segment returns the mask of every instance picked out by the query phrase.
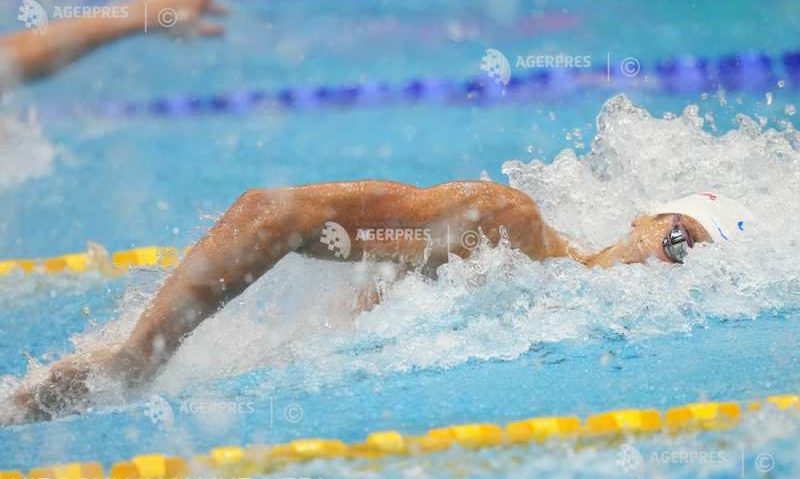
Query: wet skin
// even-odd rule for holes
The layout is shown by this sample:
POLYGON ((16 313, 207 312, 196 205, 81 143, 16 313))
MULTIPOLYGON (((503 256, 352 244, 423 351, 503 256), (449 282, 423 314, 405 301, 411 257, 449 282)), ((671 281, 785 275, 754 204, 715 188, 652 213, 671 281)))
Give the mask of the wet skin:
MULTIPOLYGON (((505 232, 511 246, 535 260, 567 256, 590 267, 643 261, 652 256, 668 261, 661 249, 661 239, 671 226, 671 215, 637 218, 630 235, 615 245, 592 255, 579 252, 560 234, 542 221, 536 202, 519 190, 492 182, 452 182, 423 189, 400 183, 380 181, 362 181, 317 184, 275 189, 252 190, 242 194, 204 238, 194 245, 142 314, 129 338, 120 346, 65 358, 54 365, 44 383, 21 389, 14 398, 23 415, 6 421, 39 420, 83 409, 87 405, 85 381, 90 373, 109 374, 131 387, 146 383, 175 352, 186 336, 292 251, 313 258, 338 261, 385 260, 432 274, 451 254, 468 257, 471 245, 463 240, 467 234, 473 240, 482 233, 495 245, 505 232), (323 240, 324 230, 333 221, 350 237, 350 252, 345 258, 323 240)), ((710 240, 704 230, 689 217, 685 225, 697 242, 710 240)))

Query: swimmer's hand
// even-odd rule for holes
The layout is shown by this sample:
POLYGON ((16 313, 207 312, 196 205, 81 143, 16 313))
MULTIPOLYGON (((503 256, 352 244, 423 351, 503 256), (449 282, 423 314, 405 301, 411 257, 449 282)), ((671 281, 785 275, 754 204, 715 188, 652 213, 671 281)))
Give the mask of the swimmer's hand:
POLYGON ((70 356, 53 365, 44 381, 36 385, 24 387, 15 394, 14 399, 15 404, 22 411, 23 421, 38 421, 49 420, 57 416, 80 411, 88 407, 88 395, 89 391, 86 383, 90 370, 89 365, 75 356, 70 356))
POLYGON ((190 36, 196 34, 204 36, 216 36, 224 33, 224 27, 217 23, 207 21, 207 17, 227 14, 227 9, 211 0, 134 0, 129 4, 129 8, 139 25, 147 24, 149 29, 164 31, 179 36, 190 36))
POLYGON ((13 401, 20 412, 17 422, 45 421, 59 416, 82 412, 90 406, 89 391, 87 380, 91 374, 101 372, 111 372, 116 361, 116 355, 110 351, 103 350, 80 356, 76 355, 69 356, 55 363, 50 369, 45 380, 37 384, 23 387, 15 393, 13 401))

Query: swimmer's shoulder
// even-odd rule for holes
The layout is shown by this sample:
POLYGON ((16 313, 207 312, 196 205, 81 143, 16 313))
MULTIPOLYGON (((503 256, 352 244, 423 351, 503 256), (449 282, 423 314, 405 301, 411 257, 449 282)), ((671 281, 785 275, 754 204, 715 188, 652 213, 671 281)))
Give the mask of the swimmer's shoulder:
POLYGON ((459 180, 438 184, 425 189, 424 191, 441 190, 447 190, 458 196, 473 196, 488 197, 498 201, 503 200, 512 201, 516 203, 536 206, 532 198, 524 192, 513 187, 492 181, 476 180, 459 180))

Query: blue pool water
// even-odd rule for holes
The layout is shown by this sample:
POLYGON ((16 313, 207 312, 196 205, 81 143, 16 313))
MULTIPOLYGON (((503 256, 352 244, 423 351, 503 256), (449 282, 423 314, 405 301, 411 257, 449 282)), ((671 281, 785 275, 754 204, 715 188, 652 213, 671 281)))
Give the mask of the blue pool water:
MULTIPOLYGON (((399 283, 385 304, 353 318, 346 305, 355 265, 330 265, 291 256, 224 311, 198 329, 150 388, 127 395, 112 387, 94 384, 96 407, 83 415, 0 429, 0 469, 82 460, 112 461, 154 451, 189 456, 223 444, 275 443, 310 435, 360 441, 370 430, 395 429, 412 434, 445 424, 484 421, 500 422, 536 415, 589 413, 623 407, 667 407, 697 400, 739 400, 800 391, 797 345, 800 275, 795 256, 800 208, 800 140, 791 127, 800 90, 776 85, 755 91, 665 93, 656 89, 603 87, 485 106, 411 102, 347 108, 270 109, 170 118, 147 115, 119 118, 101 117, 79 107, 184 94, 204 96, 230 91, 444 77, 462 80, 478 75, 485 48, 498 48, 509 56, 535 54, 589 55, 598 63, 636 57, 646 72, 658 59, 683 53, 713 57, 752 50, 776 57, 795 48, 800 19, 792 2, 743 2, 726 9, 698 3, 676 8, 672 1, 612 7, 591 2, 415 2, 379 3, 232 0, 225 39, 176 42, 156 35, 136 37, 102 49, 54 77, 13 91, 2 102, 4 118, 20 118, 0 161, 0 258, 45 256, 84 250, 89 239, 112 250, 154 244, 185 246, 196 240, 240 193, 248 188, 359 178, 393 179, 424 186, 453 179, 488 177, 521 188, 539 202, 546 219, 587 247, 600 247, 618 238, 634 215, 656 202, 699 189, 713 188, 746 201, 761 220, 759 240, 698 251, 681 269, 655 264, 589 271, 562 260, 539 265, 501 247, 480 249, 473 259, 448 263, 435 282, 412 275, 399 283)), ((120 340, 163 278, 163 272, 147 270, 112 279, 97 276, 0 276, 0 400, 4 400, 31 366, 27 354, 43 365, 70 351, 120 340)), ((652 472, 679 477, 758 477, 754 459, 762 452, 774 455, 776 478, 800 475, 798 418, 766 410, 735 431, 678 438, 639 439, 633 443, 641 452, 699 450, 717 452, 720 460, 650 464, 652 472)), ((616 449, 535 446, 470 452, 455 450, 429 458, 384 461, 381 476, 528 477, 539 474, 579 477, 622 477, 616 449)), ((281 474, 299 477, 377 477, 363 463, 331 462, 298 466, 281 474)), ((15 30, 16 2, 3 2, 0 27, 15 30)))

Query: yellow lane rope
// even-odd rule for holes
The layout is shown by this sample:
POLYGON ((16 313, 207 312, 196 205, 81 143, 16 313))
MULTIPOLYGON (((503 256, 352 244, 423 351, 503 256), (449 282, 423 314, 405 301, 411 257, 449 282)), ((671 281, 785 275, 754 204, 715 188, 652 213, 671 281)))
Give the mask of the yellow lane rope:
POLYGON ((134 267, 157 267, 168 268, 173 267, 177 264, 183 251, 173 247, 147 246, 109 253, 103 246, 89 241, 86 252, 68 254, 49 258, 31 259, 14 259, 0 260, 0 276, 8 275, 16 272, 29 273, 78 273, 97 272, 107 275, 121 274, 134 267))
POLYGON ((26 476, 20 471, 0 471, 0 479, 44 478, 55 479, 145 479, 201 477, 251 477, 276 471, 290 463, 321 459, 379 459, 387 456, 416 455, 439 452, 456 445, 466 449, 472 449, 557 440, 581 440, 600 445, 607 439, 629 435, 642 436, 663 433, 673 435, 690 431, 724 430, 735 427, 745 412, 758 410, 768 405, 779 410, 800 413, 800 395, 769 396, 765 401, 737 402, 703 402, 674 407, 662 413, 655 409, 629 409, 604 412, 589 416, 582 422, 577 416, 537 417, 511 422, 505 425, 490 423, 456 425, 432 429, 422 436, 406 436, 395 430, 370 433, 364 442, 349 444, 339 440, 318 438, 298 439, 285 444, 246 447, 228 446, 215 448, 207 454, 188 459, 158 454, 138 455, 129 460, 115 462, 105 476, 102 466, 95 461, 31 468, 26 476))

